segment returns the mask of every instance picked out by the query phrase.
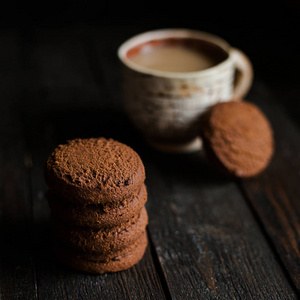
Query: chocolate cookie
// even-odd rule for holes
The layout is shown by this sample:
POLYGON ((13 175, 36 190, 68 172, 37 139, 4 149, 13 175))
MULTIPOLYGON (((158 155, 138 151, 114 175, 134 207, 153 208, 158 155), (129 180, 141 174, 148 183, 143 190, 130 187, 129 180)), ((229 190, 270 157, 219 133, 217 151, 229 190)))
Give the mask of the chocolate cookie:
POLYGON ((209 156, 221 169, 227 173, 240 177, 249 177, 257 175, 265 169, 270 161, 274 151, 274 144, 272 128, 266 117, 260 109, 253 104, 245 101, 239 102, 231 102, 219 103, 214 106, 204 115, 202 125, 202 134, 204 148, 209 156))
POLYGON ((125 198, 116 204, 112 202, 110 202, 103 204, 74 204, 67 202, 63 199, 56 196, 51 193, 47 194, 48 202, 53 215, 60 220, 70 225, 77 226, 84 226, 93 228, 108 227, 112 227, 117 226, 123 223, 131 217, 139 212, 145 204, 147 200, 147 190, 145 185, 143 184, 140 190, 136 193, 128 197, 130 198, 125 198))
POLYGON ((64 223, 53 218, 52 221, 52 231, 55 237, 65 244, 80 251, 87 252, 95 252, 103 254, 114 252, 114 251, 123 249, 132 244, 138 239, 145 230, 146 226, 148 223, 148 214, 144 206, 140 212, 119 226, 110 228, 93 229, 85 227, 77 227, 65 225, 64 223))
POLYGON ((59 145, 48 158, 45 167, 45 180, 49 188, 55 194, 67 200, 76 203, 104 204, 108 202, 118 202, 139 190, 145 179, 145 171, 144 166, 139 156, 133 149, 126 145, 112 139, 100 138, 91 138, 87 139, 77 139, 69 141, 63 145, 59 145))
POLYGON ((115 272, 125 270, 131 267, 139 262, 142 258, 145 252, 148 242, 146 231, 141 236, 135 243, 120 251, 113 252, 108 255, 99 255, 91 254, 87 253, 77 252, 63 245, 55 240, 53 242, 54 251, 56 255, 60 260, 64 264, 76 270, 90 273, 95 274, 102 274, 108 272, 115 272))

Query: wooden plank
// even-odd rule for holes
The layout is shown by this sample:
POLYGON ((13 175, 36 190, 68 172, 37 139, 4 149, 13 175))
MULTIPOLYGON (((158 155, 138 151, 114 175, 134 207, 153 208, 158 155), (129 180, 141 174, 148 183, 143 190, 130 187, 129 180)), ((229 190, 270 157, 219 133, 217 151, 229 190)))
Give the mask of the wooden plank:
POLYGON ((35 264, 38 281, 38 296, 42 299, 164 299, 165 297, 149 248, 140 263, 127 271, 118 273, 95 276, 74 272, 59 264, 52 255, 49 238, 49 229, 47 225, 49 220, 49 210, 45 198, 46 187, 43 178, 43 165, 47 157, 56 145, 69 139, 77 137, 108 136, 114 137, 116 126, 111 126, 116 120, 119 127, 118 115, 106 110, 110 100, 106 94, 105 85, 93 80, 82 43, 82 31, 73 30, 59 31, 44 30, 36 33, 29 44, 27 69, 31 72, 29 81, 26 87, 27 99, 24 123, 26 128, 28 143, 32 157, 32 166, 31 170, 33 211, 35 223, 40 225, 40 230, 35 232, 36 240, 35 264))
MULTIPOLYGON (((281 266, 261 231, 257 222, 234 181, 227 180, 217 173, 201 154, 179 155, 162 154, 150 149, 143 141, 141 135, 131 128, 128 139, 130 144, 136 149, 141 156, 145 164, 147 177, 146 181, 149 193, 149 201, 147 205, 149 213, 149 232, 172 298, 177 299, 243 299, 247 298, 260 299, 270 299, 270 295, 275 299, 296 299, 295 292, 286 278, 281 266)), ((120 80, 115 76, 119 66, 115 55, 116 43, 110 48, 107 43, 104 48, 96 43, 97 48, 105 52, 105 74, 114 82, 120 80)), ((115 41, 125 40, 130 34, 123 28, 123 32, 110 31, 111 35, 115 37, 115 41)), ((110 92, 121 98, 119 91, 114 87, 110 92)), ((131 35, 135 34, 136 27, 131 35)))
POLYGON ((174 298, 213 299, 243 299, 247 298, 262 299, 269 299, 270 295, 275 299, 295 299, 296 297, 268 244, 261 233, 244 200, 234 182, 224 180, 218 174, 214 174, 210 167, 198 155, 178 156, 171 157, 153 153, 149 153, 144 159, 148 176, 147 182, 149 191, 148 209, 150 218, 149 231, 159 258, 171 294, 174 298))
POLYGON ((28 158, 23 136, 22 125, 17 115, 19 112, 19 106, 17 105, 21 99, 20 69, 19 66, 19 39, 18 32, 12 31, 0 31, 0 74, 1 82, 0 89, 1 99, 0 122, 0 167, 0 235, 1 239, 0 258, 0 299, 37 299, 37 294, 36 275, 34 265, 32 260, 31 245, 32 214, 28 173, 28 158))
POLYGON ((85 274, 71 270, 61 265, 50 255, 49 258, 40 258, 38 263, 43 269, 43 274, 39 274, 39 297, 42 299, 126 299, 165 299, 164 294, 161 293, 160 283, 152 268, 152 256, 148 248, 141 262, 136 266, 125 271, 112 274, 94 275, 85 274))
POLYGON ((299 182, 300 176, 300 133, 299 129, 291 120, 286 113, 284 109, 278 102, 282 103, 280 99, 276 101, 276 97, 263 85, 260 85, 258 89, 253 94, 249 95, 249 99, 261 107, 271 121, 275 134, 276 150, 272 162, 265 172, 256 178, 242 181, 241 186, 254 210, 258 215, 264 229, 268 235, 292 280, 299 293, 300 291, 300 206, 299 200, 300 196, 299 182))

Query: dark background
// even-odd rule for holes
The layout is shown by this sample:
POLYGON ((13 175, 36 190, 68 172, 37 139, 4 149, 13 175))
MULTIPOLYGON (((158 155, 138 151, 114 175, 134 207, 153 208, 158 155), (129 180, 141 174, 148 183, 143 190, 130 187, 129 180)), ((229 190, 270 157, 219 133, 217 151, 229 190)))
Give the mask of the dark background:
MULTIPOLYGON (((13 0, 1 5, 0 14, 0 27, 5 28, 18 28, 22 30, 43 27, 60 27, 84 24, 92 24, 103 27, 109 27, 122 24, 136 26, 145 30, 166 27, 188 27, 211 32, 220 35, 236 46, 250 51, 249 55, 253 56, 267 67, 275 70, 280 62, 271 60, 271 58, 282 59, 281 63, 293 68, 290 62, 291 54, 296 55, 299 44, 300 22, 300 0, 260 1, 256 0, 236 2, 228 1, 185 1, 179 2, 159 0, 132 2, 122 1, 118 2, 106 0, 98 1, 19 1, 13 0), (288 48, 292 53, 283 51, 288 48)), ((298 61, 298 57, 293 57, 298 61)))
POLYGON ((41 27, 54 27, 79 26, 83 24, 90 24, 106 28, 110 28, 122 24, 136 28, 136 32, 167 27, 183 27, 197 29, 214 33, 223 37, 231 44, 243 50, 249 56, 253 63, 256 76, 262 76, 265 82, 278 89, 278 93, 283 93, 279 98, 285 97, 284 103, 294 116, 298 110, 291 98, 298 90, 300 60, 298 55, 300 27, 299 21, 300 17, 300 1, 296 0, 276 1, 242 1, 238 2, 226 1, 182 1, 178 2, 157 0, 151 1, 130 2, 124 1, 117 2, 108 0, 98 1, 18 1, 14 0, 3 4, 0 10, 1 28, 16 28, 22 31, 30 30, 41 27))
POLYGON ((237 4, 212 1, 184 1, 180 2, 152 1, 131 2, 99 1, 20 1, 12 0, 0 5, 0 149, 0 235, 2 240, 0 255, 0 299, 67 299, 99 299, 100 294, 105 299, 118 298, 123 300, 128 293, 132 299, 143 299, 143 295, 162 295, 186 298, 195 294, 212 299, 246 298, 246 294, 255 299, 287 298, 299 292, 299 235, 297 231, 299 227, 300 114, 299 83, 300 57, 299 24, 300 8, 299 1, 243 1, 237 4), (166 27, 183 27, 206 31, 219 35, 248 55, 254 66, 254 85, 248 99, 261 107, 268 117, 274 129, 276 144, 275 156, 267 170, 258 178, 236 181, 225 178, 199 153, 180 157, 157 152, 146 145, 129 124, 120 110, 121 97, 117 90, 119 84, 116 51, 121 42, 133 35, 144 31, 166 27), (148 231, 151 242, 143 262, 127 272, 95 277, 76 274, 58 265, 50 253, 49 236, 49 210, 45 197, 47 190, 43 176, 43 165, 54 147, 72 138, 93 136, 112 137, 133 147, 141 156, 147 171, 149 225, 148 231))

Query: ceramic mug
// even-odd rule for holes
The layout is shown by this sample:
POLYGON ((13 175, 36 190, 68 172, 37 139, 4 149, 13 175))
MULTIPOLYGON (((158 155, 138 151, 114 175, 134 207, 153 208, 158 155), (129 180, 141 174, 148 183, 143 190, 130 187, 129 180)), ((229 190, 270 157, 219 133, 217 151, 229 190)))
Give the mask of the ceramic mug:
POLYGON ((227 101, 237 101, 242 100, 248 92, 252 84, 253 72, 251 62, 243 52, 231 46, 221 38, 209 33, 186 29, 161 29, 140 34, 131 38, 123 43, 118 50, 118 56, 123 66, 123 88, 124 108, 132 122, 142 133, 149 144, 160 150, 166 151, 187 152, 201 149, 201 141, 199 137, 199 124, 201 116, 208 108, 218 102, 227 101), (203 70, 188 72, 173 72, 147 68, 136 63, 130 58, 141 51, 145 51, 146 47, 154 52, 156 46, 169 42, 189 45, 188 40, 193 47, 205 47, 212 53, 216 53, 220 59, 217 64, 203 70))

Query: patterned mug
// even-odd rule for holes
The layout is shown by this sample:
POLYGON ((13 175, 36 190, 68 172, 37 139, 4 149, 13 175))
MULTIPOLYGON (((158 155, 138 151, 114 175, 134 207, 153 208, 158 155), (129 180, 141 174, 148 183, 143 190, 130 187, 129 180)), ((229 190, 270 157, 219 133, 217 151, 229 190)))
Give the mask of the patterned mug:
POLYGON ((161 29, 140 34, 131 38, 122 44, 118 50, 118 55, 123 67, 123 85, 124 109, 133 123, 142 133, 150 145, 159 150, 173 152, 189 152, 201 149, 202 145, 199 135, 199 124, 202 114, 211 106, 218 102, 227 101, 239 101, 243 99, 250 89, 253 78, 253 72, 252 65, 247 56, 241 51, 232 47, 220 37, 204 32, 186 29, 161 29), (132 57, 144 51, 154 51, 161 45, 192 47, 199 50, 203 49, 217 58, 215 64, 205 69, 188 72, 168 71, 145 67, 134 62, 132 57))

